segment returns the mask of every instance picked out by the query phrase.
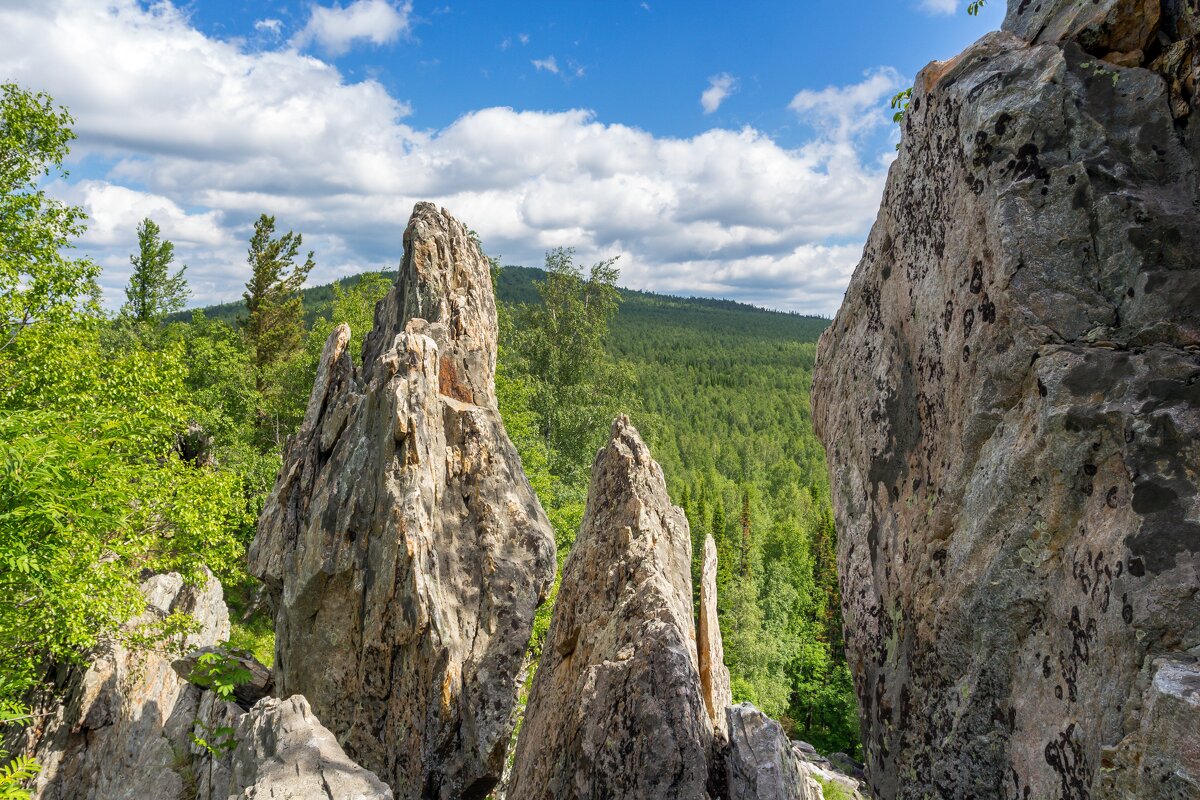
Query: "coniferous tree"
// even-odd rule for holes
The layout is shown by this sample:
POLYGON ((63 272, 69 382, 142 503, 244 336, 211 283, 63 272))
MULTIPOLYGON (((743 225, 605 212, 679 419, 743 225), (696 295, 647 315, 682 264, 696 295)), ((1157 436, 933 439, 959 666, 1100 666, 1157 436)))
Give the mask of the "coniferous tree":
POLYGON ((130 257, 133 270, 126 292, 127 302, 121 312, 136 322, 157 324, 170 314, 182 310, 190 293, 184 275, 186 265, 172 275, 169 269, 174 259, 174 246, 172 242, 162 239, 160 227, 151 219, 147 217, 137 227, 139 251, 130 257))
POLYGON ((248 260, 252 273, 244 294, 248 314, 244 330, 254 354, 259 391, 264 390, 267 371, 299 346, 304 331, 303 312, 299 291, 314 266, 313 252, 309 251, 303 264, 296 261, 302 244, 302 235, 289 231, 276 239, 274 217, 263 214, 255 224, 248 252, 248 260))

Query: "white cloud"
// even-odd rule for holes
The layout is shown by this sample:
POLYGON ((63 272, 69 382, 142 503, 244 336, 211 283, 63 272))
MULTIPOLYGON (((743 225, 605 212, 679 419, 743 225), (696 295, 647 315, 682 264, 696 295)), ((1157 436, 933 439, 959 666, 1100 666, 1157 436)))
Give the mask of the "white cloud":
POLYGON ((585 261, 621 254, 622 282, 635 288, 726 296, 781 308, 830 313, 836 308, 879 202, 887 163, 878 152, 863 152, 850 122, 888 82, 874 73, 855 86, 799 95, 795 106, 815 126, 811 142, 789 149, 754 129, 708 131, 689 138, 666 138, 628 126, 603 123, 585 109, 554 113, 495 108, 475 110, 440 130, 419 130, 404 122, 407 106, 374 81, 348 82, 335 67, 291 50, 252 52, 236 42, 212 40, 191 27, 185 15, 166 4, 147 9, 135 0, 27 0, 0 5, 0 29, 8 32, 8 46, 0 50, 0 75, 48 93, 69 107, 77 120, 72 182, 52 191, 87 208, 93 221, 79 247, 101 262, 107 303, 120 305, 138 220, 151 215, 177 245, 197 303, 237 299, 247 278, 246 243, 254 220, 261 213, 276 214, 280 228, 300 231, 318 259, 312 283, 398 263, 407 216, 418 199, 438 202, 479 232, 488 250, 508 263, 537 265, 547 247, 573 244, 585 261))
POLYGON ((378 46, 395 41, 410 30, 411 1, 397 4, 387 0, 355 0, 345 7, 313 5, 307 25, 293 37, 293 46, 302 47, 315 43, 330 55, 339 55, 345 52, 357 41, 368 41, 378 46))
POLYGON ((530 39, 529 35, 525 33, 521 33, 518 38, 520 44, 524 45, 528 45, 530 39))
POLYGON ((546 71, 556 75, 559 74, 560 70, 555 57, 551 56, 544 59, 536 59, 531 61, 532 65, 539 71, 546 71))
POLYGON ((702 93, 700 101, 705 114, 710 114, 716 111, 725 99, 736 91, 737 82, 734 77, 725 72, 709 78, 709 87, 702 93))
POLYGON ((861 82, 846 86, 830 86, 820 90, 801 90, 793 98, 788 107, 811 125, 825 130, 828 135, 838 140, 845 140, 886 122, 889 118, 883 111, 884 102, 903 87, 904 81, 897 71, 888 66, 868 71, 861 82))
POLYGON ((254 25, 256 30, 269 33, 278 37, 282 29, 282 20, 271 18, 257 20, 254 25))
POLYGON ((923 11, 930 14, 941 15, 950 15, 956 12, 958 5, 958 0, 919 0, 918 7, 923 11))

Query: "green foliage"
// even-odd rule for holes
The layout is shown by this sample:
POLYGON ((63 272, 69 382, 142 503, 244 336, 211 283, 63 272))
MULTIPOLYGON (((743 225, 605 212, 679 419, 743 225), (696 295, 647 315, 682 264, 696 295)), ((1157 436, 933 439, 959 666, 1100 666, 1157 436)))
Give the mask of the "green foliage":
POLYGON ((969 3, 967 11, 970 16, 977 16, 988 0, 973 0, 969 3))
POLYGON ((291 231, 275 238, 275 217, 263 214, 255 224, 247 259, 252 271, 251 279, 247 282, 244 297, 248 314, 245 324, 245 332, 254 354, 255 365, 259 373, 259 389, 264 389, 266 372, 299 346, 304 334, 302 307, 298 292, 315 264, 311 250, 303 263, 296 263, 302 243, 302 236, 291 231))
POLYGON ((698 577, 704 533, 711 532, 717 545, 719 618, 735 700, 749 700, 784 723, 789 733, 827 751, 858 752, 858 737, 855 700, 842 652, 840 607, 834 554, 836 549, 824 453, 813 432, 808 403, 816 340, 829 322, 823 319, 767 312, 717 301, 696 301, 627 292, 611 331, 609 347, 616 356, 632 364, 642 408, 638 422, 664 472, 673 499, 685 509, 693 532, 693 575, 698 577))
POLYGON ((908 87, 891 98, 890 107, 894 110, 893 121, 897 123, 902 121, 908 109, 912 95, 912 87, 908 87))
POLYGON ((28 800, 30 796, 29 790, 22 788, 22 784, 33 778, 40 769, 38 763, 31 757, 18 756, 4 766, 0 766, 0 800, 28 800))
POLYGON ((223 652, 207 652, 200 655, 187 680, 198 686, 212 690, 221 699, 228 702, 233 701, 236 688, 252 680, 252 674, 235 658, 223 652))
POLYGON ((600 445, 613 419, 618 413, 631 411, 634 399, 631 368, 604 349, 610 324, 617 313, 620 296, 615 284, 619 272, 613 259, 594 264, 586 274, 574 261, 574 249, 558 248, 547 252, 545 279, 536 284, 540 302, 517 306, 512 312, 512 325, 505 330, 508 346, 505 351, 514 373, 519 373, 526 384, 526 400, 544 444, 552 472, 569 481, 577 480, 589 468, 591 456, 600 445))
POLYGON ((817 781, 821 787, 823 800, 851 800, 851 795, 839 784, 833 781, 827 780, 819 776, 815 776, 817 781))
MULTIPOLYGON (((33 778, 40 769, 40 765, 31 757, 19 756, 0 767, 0 800, 28 800, 30 793, 21 786, 33 778)), ((11 700, 0 699, 0 729, 27 724, 31 719, 23 706, 11 700)), ((0 765, 10 758, 7 752, 0 748, 0 765)), ((0 698, 4 693, 4 687, 0 684, 0 698)))
POLYGON ((236 749, 237 745, 234 728, 226 726, 211 726, 200 720, 195 720, 193 724, 193 730, 190 736, 191 742, 196 746, 204 750, 215 758, 221 758, 224 754, 236 749))
POLYGON ((184 275, 186 267, 182 267, 172 275, 169 268, 174 259, 174 246, 172 242, 160 239, 160 227, 151 218, 145 218, 137 228, 139 253, 130 257, 133 270, 126 292, 127 302, 122 312, 137 323, 158 324, 170 314, 182 309, 190 293, 184 275))
POLYGON ((263 665, 271 667, 274 661, 274 618, 263 606, 262 586, 256 580, 247 577, 238 582, 230 581, 224 585, 226 602, 230 610, 231 626, 229 644, 231 648, 249 653, 263 665))
POLYGON ((28 92, 13 84, 0 84, 0 354, 7 350, 22 331, 33 324, 59 321, 70 316, 94 284, 99 268, 87 259, 70 259, 64 254, 71 246, 71 240, 83 232, 85 216, 82 209, 50 199, 40 187, 41 179, 59 173, 74 135, 71 130, 72 118, 45 94, 28 92))
POLYGON ((303 343, 267 370, 266 386, 263 390, 264 416, 272 422, 274 439, 279 443, 298 428, 304 416, 312 384, 325 343, 336 326, 344 323, 350 325, 351 337, 348 347, 354 361, 361 365, 361 352, 364 338, 373 326, 375 305, 383 298, 394 283, 394 277, 379 273, 368 273, 348 287, 338 284, 333 284, 323 316, 316 317, 303 343))
POLYGON ((238 569, 244 543, 237 535, 248 527, 246 503, 239 475, 182 461, 174 450, 177 433, 186 426, 192 411, 184 384, 183 350, 174 344, 155 351, 135 344, 115 353, 104 346, 101 320, 85 320, 29 329, 12 349, 12 371, 0 375, 0 584, 5 600, 0 605, 0 671, 12 693, 30 684, 44 658, 73 661, 145 607, 138 588, 142 570, 179 570, 190 580, 202 580, 206 565, 222 576, 238 569))

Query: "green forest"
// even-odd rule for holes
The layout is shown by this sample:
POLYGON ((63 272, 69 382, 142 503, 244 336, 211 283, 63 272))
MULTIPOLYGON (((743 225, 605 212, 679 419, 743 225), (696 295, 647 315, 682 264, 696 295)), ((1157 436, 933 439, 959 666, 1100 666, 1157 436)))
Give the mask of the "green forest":
MULTIPOLYGON (((152 219, 141 222, 125 304, 116 312, 100 307, 98 266, 72 249, 88 223, 81 209, 51 198, 39 186, 60 173, 72 139, 70 115, 50 98, 10 84, 0 90, 0 608, 0 721, 23 719, 22 699, 46 676, 48 664, 78 662, 101 641, 120 634, 134 646, 153 646, 188 630, 189 618, 170 618, 153 629, 121 634, 121 624, 142 609, 138 583, 149 571, 177 570, 196 582, 210 569, 224 584, 235 624, 230 642, 271 663, 271 626, 257 584, 244 572, 244 553, 279 464, 281 448, 302 417, 322 345, 335 324, 350 323, 355 354, 395 273, 365 273, 325 287, 302 289, 320 254, 306 251, 302 235, 263 213, 248 242, 244 301, 188 312, 187 272, 152 219)), ((811 429, 809 394, 816 340, 828 320, 760 310, 728 301, 675 298, 617 288, 619 262, 579 265, 570 249, 557 249, 538 270, 493 262, 501 324, 497 387, 503 419, 556 532, 561 566, 580 524, 592 459, 616 413, 629 413, 662 465, 673 497, 690 519, 696 555, 710 531, 718 543, 720 620, 735 701, 749 700, 821 750, 858 754, 858 731, 851 682, 842 653, 834 532, 823 452, 811 429)), ((542 607, 531 646, 535 655, 549 620, 550 603, 542 607)))

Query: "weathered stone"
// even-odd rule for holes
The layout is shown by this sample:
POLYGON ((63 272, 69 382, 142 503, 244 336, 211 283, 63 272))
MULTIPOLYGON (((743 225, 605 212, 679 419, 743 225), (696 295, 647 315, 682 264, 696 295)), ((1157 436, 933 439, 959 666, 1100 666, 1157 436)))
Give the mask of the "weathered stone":
POLYGON ((1116 747, 1102 750, 1100 782, 1100 797, 1124 800, 1193 800, 1200 796, 1200 666, 1195 658, 1158 659, 1151 667, 1152 677, 1140 704, 1131 708, 1127 725, 1133 729, 1116 747))
POLYGON ((567 561, 538 671, 535 675, 516 752, 508 797, 529 800, 564 798, 705 798, 713 732, 701 693, 692 615, 691 542, 686 516, 668 499, 663 474, 628 419, 622 416, 613 423, 611 439, 595 458, 584 521, 567 561))
POLYGON ((823 800, 822 788, 802 770, 803 758, 796 753, 779 723, 771 719, 748 702, 727 708, 729 800, 823 800))
POLYGON ((1161 0, 1049 0, 1034 2, 1019 1, 1009 3, 1004 29, 1034 43, 1055 43, 1066 40, 1076 41, 1088 52, 1098 56, 1111 52, 1125 53, 1149 48, 1158 30, 1161 18, 1161 0))
POLYGON ((697 646, 701 689, 706 708, 715 729, 724 733, 726 726, 725 708, 732 704, 732 698, 729 672, 724 662, 724 654, 717 612, 717 549, 713 538, 710 533, 705 539, 701 576, 699 617, 697 628, 697 646))
MULTIPOLYGON (((1022 32, 1036 44, 1006 33, 990 34, 951 62, 930 65, 919 76, 877 221, 838 315, 820 342, 813 394, 816 427, 827 448, 837 524, 848 661, 855 673, 870 784, 879 798, 1102 797, 1103 754, 1136 729, 1127 712, 1139 704, 1150 659, 1200 646, 1200 346, 1200 210, 1195 126, 1177 125, 1167 81, 1151 69, 1113 67, 1079 48, 1086 31, 1064 39, 1022 32)), ((1087 4, 1091 13, 1133 6, 1119 3, 1087 4)), ((1118 14, 1109 31, 1141 24, 1118 14)), ((1028 3, 1009 3, 1011 21, 1028 3)))
POLYGON ((294 696, 288 699, 266 698, 242 716, 237 727, 236 746, 232 749, 229 790, 218 799, 275 800, 392 800, 392 791, 371 772, 356 764, 347 757, 333 735, 314 715, 304 696, 294 696))
MULTIPOLYGON (((172 800, 187 798, 191 777, 187 760, 191 727, 202 692, 175 675, 169 655, 155 650, 132 651, 117 641, 100 648, 88 668, 65 670, 57 693, 35 708, 35 722, 18 732, 23 740, 12 750, 34 756, 42 767, 33 785, 33 797, 42 800, 139 800, 150 797, 172 800)), ((176 612, 193 614, 201 629, 186 638, 185 647, 206 646, 228 638, 229 622, 219 582, 210 576, 203 586, 187 586, 180 575, 173 573, 150 577, 140 587, 147 600, 147 611, 124 626, 129 632, 176 612)))
POLYGON ((365 340, 363 369, 357 373, 347 351, 349 329, 338 328, 327 341, 303 425, 287 447, 280 476, 266 504, 250 554, 251 569, 277 593, 275 681, 280 695, 303 694, 349 755, 389 783, 398 797, 484 797, 501 777, 534 611, 550 589, 556 561, 552 530, 524 474, 497 412, 494 389, 496 315, 488 261, 463 225, 428 203, 417 204, 405 234, 405 252, 396 286, 376 308, 375 327, 365 340))
POLYGON ((241 708, 248 710, 263 698, 271 695, 274 688, 274 679, 272 671, 248 653, 226 646, 217 645, 198 648, 173 661, 171 666, 181 678, 188 680, 192 678, 203 656, 211 654, 216 655, 239 668, 245 670, 249 677, 234 688, 234 699, 241 708))

